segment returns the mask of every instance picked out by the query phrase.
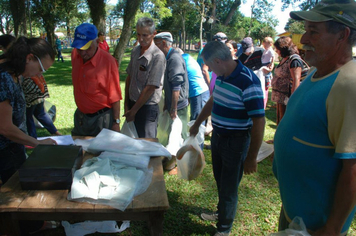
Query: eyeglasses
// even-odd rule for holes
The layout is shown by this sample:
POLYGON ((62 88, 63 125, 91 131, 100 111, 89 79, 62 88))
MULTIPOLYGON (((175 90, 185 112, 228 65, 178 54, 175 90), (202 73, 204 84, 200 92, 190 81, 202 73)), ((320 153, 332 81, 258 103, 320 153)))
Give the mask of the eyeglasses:
POLYGON ((40 58, 35 55, 34 55, 37 59, 40 65, 42 72, 43 73, 47 72, 46 71, 43 66, 42 62, 41 62, 40 58))

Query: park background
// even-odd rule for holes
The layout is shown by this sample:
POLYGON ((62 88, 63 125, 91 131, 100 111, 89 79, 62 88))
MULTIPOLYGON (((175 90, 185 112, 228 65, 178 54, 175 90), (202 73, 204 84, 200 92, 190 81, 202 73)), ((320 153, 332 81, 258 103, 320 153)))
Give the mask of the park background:
MULTIPOLYGON (((73 116, 76 106, 74 101, 71 77, 70 45, 75 27, 82 23, 87 22, 95 24, 98 29, 106 33, 111 52, 118 61, 122 92, 124 93, 126 72, 132 46, 136 40, 135 24, 139 17, 148 16, 155 20, 158 31, 171 31, 175 40, 175 46, 179 47, 196 58, 198 51, 195 47, 200 41, 210 41, 215 33, 221 31, 226 33, 229 39, 239 42, 245 37, 251 36, 257 46, 266 35, 275 39, 284 30, 290 35, 303 33, 303 25, 288 18, 287 12, 291 9, 309 9, 319 0, 151 0, 114 0, 109 1, 103 0, 0 0, 0 15, 2 20, 0 26, 0 34, 10 33, 16 36, 38 37, 43 35, 54 48, 54 35, 57 34, 63 42, 64 63, 56 61, 45 75, 51 97, 47 99, 58 108, 55 124, 62 134, 69 134, 73 126, 73 116)), ((212 171, 210 150, 204 150, 207 165, 202 174, 195 180, 189 182, 165 173, 165 178, 170 208, 165 215, 164 228, 164 235, 211 235, 215 232, 214 223, 201 220, 200 215, 203 212, 215 211, 218 198, 212 171)), ((277 182, 272 173, 272 164, 273 154, 258 164, 258 172, 252 175, 244 176, 239 189, 239 206, 231 235, 266 235, 277 231, 279 214, 281 205, 277 182)), ((276 127, 274 104, 269 100, 266 111, 266 125, 264 141, 273 139, 276 127)), ((120 235, 149 235, 145 222, 131 222, 131 227, 120 235)), ((37 235, 64 235, 63 228, 38 233, 37 235)), ((356 225, 354 221, 348 235, 356 235, 356 225)), ((47 131, 38 128, 39 137, 48 135, 47 131)), ((211 141, 206 137, 206 144, 211 141)), ((123 101, 121 105, 123 115, 123 101)))

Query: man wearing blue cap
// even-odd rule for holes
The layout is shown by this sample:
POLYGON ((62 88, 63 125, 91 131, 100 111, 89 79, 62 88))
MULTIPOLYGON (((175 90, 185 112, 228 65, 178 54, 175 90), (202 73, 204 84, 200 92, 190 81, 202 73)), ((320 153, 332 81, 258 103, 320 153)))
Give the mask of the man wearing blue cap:
POLYGON ((283 231, 294 217, 298 216, 302 218, 307 228, 313 236, 333 236, 346 235, 353 219, 356 209, 356 127, 354 123, 356 115, 356 108, 354 104, 356 99, 356 63, 352 57, 352 47, 356 41, 356 3, 352 0, 326 0, 319 2, 312 10, 291 12, 290 15, 293 19, 305 21, 305 32, 301 39, 305 53, 305 60, 313 67, 306 78, 291 96, 284 116, 277 128, 274 140, 275 150, 273 168, 274 173, 279 183, 281 198, 283 206, 280 217, 279 229, 283 231))
POLYGON ((74 127, 72 131, 72 135, 83 136, 95 136, 104 128, 120 131, 120 108, 121 92, 119 76, 117 64, 114 58, 108 53, 98 47, 98 41, 97 37, 98 33, 97 29, 94 25, 87 23, 83 23, 76 28, 72 45, 73 48, 71 56, 72 60, 72 79, 74 91, 74 96, 77 107, 74 116, 74 127))

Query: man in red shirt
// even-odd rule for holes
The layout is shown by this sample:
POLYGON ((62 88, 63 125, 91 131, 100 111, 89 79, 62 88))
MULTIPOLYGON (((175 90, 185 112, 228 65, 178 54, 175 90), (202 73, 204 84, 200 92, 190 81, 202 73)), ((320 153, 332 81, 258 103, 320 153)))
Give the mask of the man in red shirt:
POLYGON ((99 41, 98 45, 100 48, 107 52, 109 52, 110 47, 109 46, 105 39, 105 35, 104 33, 100 31, 98 34, 98 43, 99 41))
POLYGON ((72 79, 74 91, 74 96, 77 107, 74 116, 74 128, 71 135, 88 136, 95 136, 104 128, 120 131, 120 100, 122 99, 118 69, 115 59, 109 54, 98 48, 98 41, 97 37, 98 31, 94 25, 87 23, 83 23, 76 28, 74 38, 72 45, 73 49, 71 57, 72 59, 72 79))

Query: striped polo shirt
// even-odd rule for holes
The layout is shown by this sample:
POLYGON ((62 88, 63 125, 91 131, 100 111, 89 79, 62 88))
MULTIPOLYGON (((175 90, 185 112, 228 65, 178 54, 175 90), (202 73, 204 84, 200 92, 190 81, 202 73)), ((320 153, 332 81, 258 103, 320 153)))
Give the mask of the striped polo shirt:
POLYGON ((236 68, 229 76, 225 77, 221 76, 217 77, 213 94, 214 104, 213 102, 212 117, 212 123, 215 131, 220 134, 227 134, 234 133, 239 130, 246 130, 252 127, 252 117, 262 117, 265 115, 263 99, 263 92, 261 88, 260 81, 253 71, 242 65, 240 61, 236 60, 237 64, 236 68))

